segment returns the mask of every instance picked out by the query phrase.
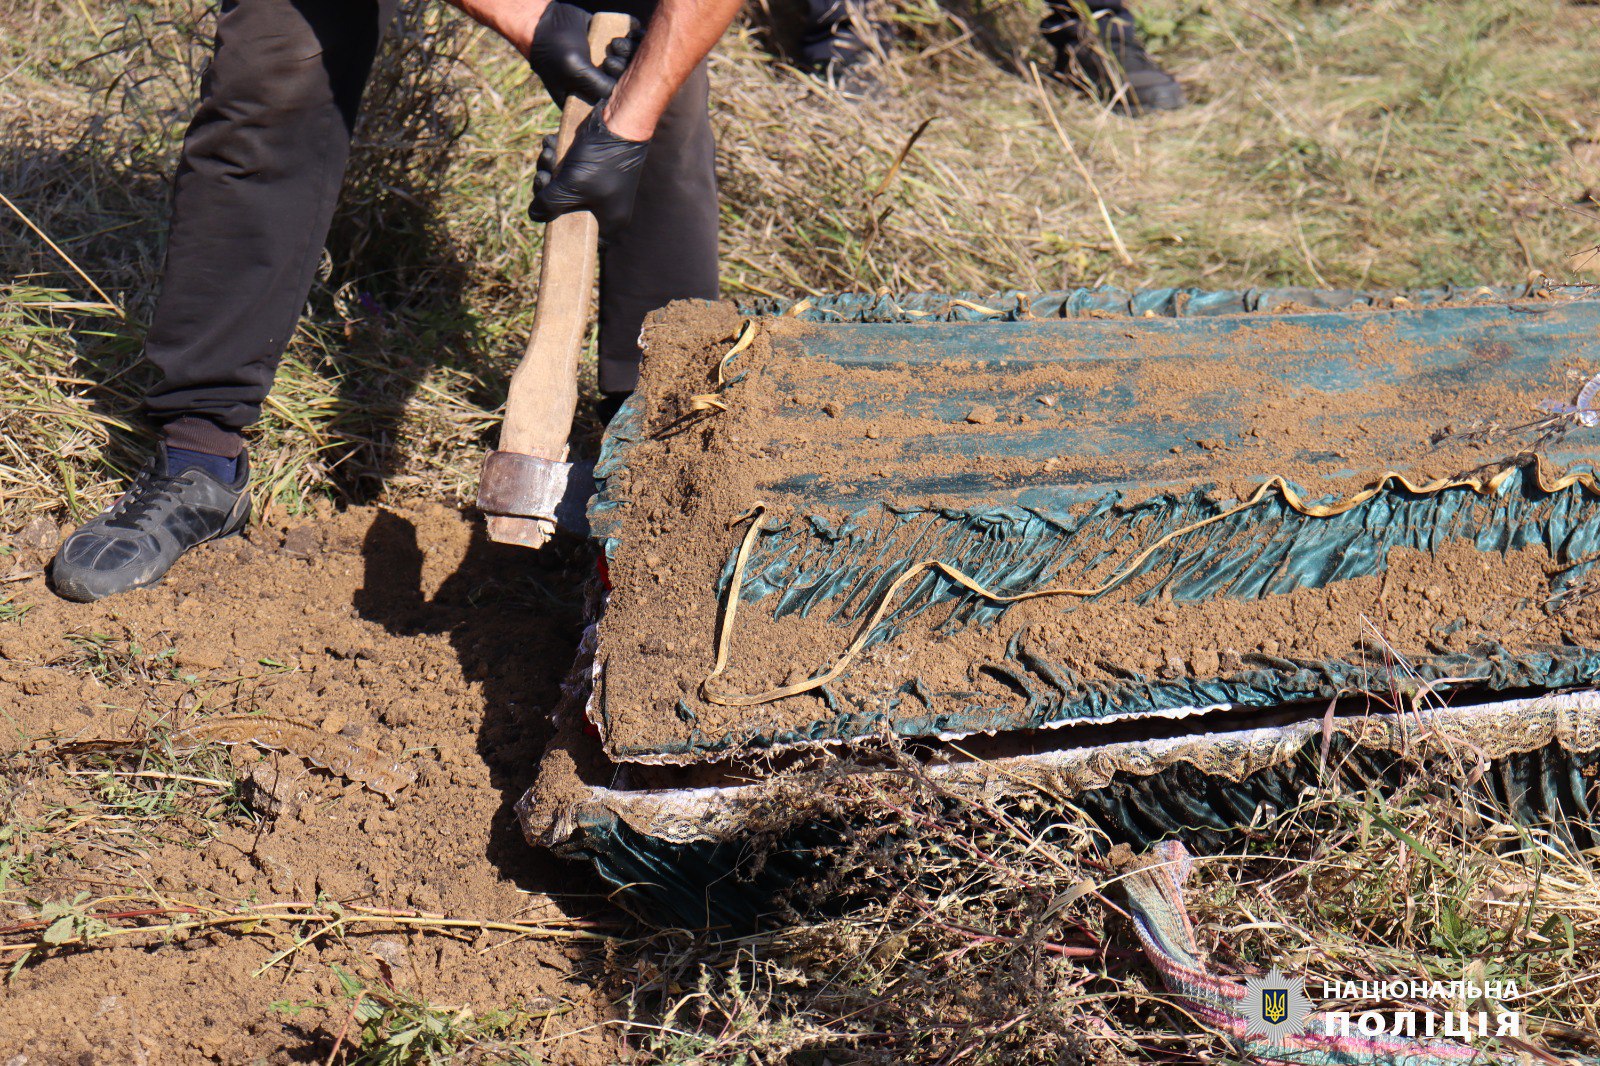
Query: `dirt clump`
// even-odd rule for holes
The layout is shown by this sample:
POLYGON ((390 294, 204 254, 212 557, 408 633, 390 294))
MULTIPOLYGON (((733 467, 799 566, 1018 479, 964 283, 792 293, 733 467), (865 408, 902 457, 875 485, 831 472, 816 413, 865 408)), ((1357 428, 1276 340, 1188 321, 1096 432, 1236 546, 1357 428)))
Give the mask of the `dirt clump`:
MULTIPOLYGON (((537 552, 491 545, 473 518, 437 505, 413 511, 361 508, 268 524, 193 553, 161 585, 87 606, 58 600, 36 575, 3 586, 14 620, 0 621, 0 702, 7 724, 0 754, 0 812, 11 831, 0 847, 0 927, 29 923, 40 901, 80 901, 88 913, 149 912, 116 927, 250 906, 347 907, 423 917, 414 925, 355 924, 316 935, 318 921, 107 939, 83 951, 38 952, 11 977, 0 1013, 0 1062, 323 1062, 353 1006, 336 972, 474 1017, 499 1009, 531 1018, 528 1050, 555 1062, 593 1064, 626 1061, 595 973, 605 931, 618 923, 586 871, 528 847, 510 806, 529 784, 581 626, 579 588, 592 564, 584 550, 537 552), (260 714, 291 719, 382 752, 417 772, 394 802, 288 754, 241 744, 187 749, 173 741, 181 728, 216 717, 260 714), (476 921, 529 923, 553 934, 514 935, 470 925, 476 921), (85 742, 121 738, 138 742, 134 754, 108 754, 85 742), (428 926, 426 915, 468 920, 464 927, 428 926)), ((42 549, 20 540, 6 562, 21 576, 39 570, 55 540, 39 537, 42 549)))

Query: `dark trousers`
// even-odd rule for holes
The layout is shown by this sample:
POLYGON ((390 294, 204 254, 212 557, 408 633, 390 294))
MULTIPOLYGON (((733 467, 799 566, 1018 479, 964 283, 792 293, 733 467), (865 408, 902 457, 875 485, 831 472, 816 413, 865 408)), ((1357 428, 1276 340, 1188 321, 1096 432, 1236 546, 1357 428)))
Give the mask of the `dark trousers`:
MULTIPOLYGON (((160 374, 146 405, 157 422, 196 415, 235 432, 255 421, 307 298, 337 202, 365 82, 397 0, 224 0, 219 14, 215 53, 202 85, 202 99, 184 141, 177 175, 163 280, 146 343, 146 356, 160 374)), ((600 386, 605 391, 629 391, 637 380, 639 330, 645 314, 678 298, 717 297, 717 207, 706 73, 703 65, 674 100, 659 127, 644 168, 633 223, 601 253, 600 386)))

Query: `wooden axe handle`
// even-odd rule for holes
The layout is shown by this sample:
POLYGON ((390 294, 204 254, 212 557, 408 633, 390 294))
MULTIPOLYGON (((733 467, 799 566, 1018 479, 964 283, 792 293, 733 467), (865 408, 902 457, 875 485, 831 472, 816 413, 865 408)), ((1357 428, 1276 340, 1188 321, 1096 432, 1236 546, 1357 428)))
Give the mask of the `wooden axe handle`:
MULTIPOLYGON (((524 355, 511 379, 498 449, 557 461, 564 460, 576 406, 578 361, 587 326, 589 305, 596 271, 598 231, 595 217, 586 211, 561 215, 547 225, 532 333, 524 355)), ((602 11, 591 18, 588 39, 592 60, 599 65, 611 40, 629 34, 629 16, 602 11)), ((590 105, 573 95, 565 103, 557 143, 557 158, 564 156, 578 129, 591 111, 590 105)))
MULTIPOLYGON (((533 329, 525 352, 511 378, 498 450, 560 462, 565 459, 577 400, 577 367, 587 325, 588 311, 597 265, 598 228, 592 213, 576 212, 559 216, 546 227, 533 329)), ((538 548, 556 531, 551 521, 490 513, 487 518, 487 531, 492 541, 538 548)), ((591 18, 588 39, 592 62, 601 63, 611 40, 628 35, 631 20, 625 15, 601 11, 591 18)), ((565 104, 557 139, 557 160, 564 156, 579 127, 593 109, 574 95, 565 104)))

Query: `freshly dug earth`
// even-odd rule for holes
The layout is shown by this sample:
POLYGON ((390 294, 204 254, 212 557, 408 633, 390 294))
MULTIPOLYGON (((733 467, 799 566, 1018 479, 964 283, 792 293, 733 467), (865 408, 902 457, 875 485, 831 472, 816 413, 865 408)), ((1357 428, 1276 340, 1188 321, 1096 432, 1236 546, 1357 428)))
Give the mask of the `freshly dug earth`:
POLYGON ((36 525, 0 559, 1 594, 25 614, 0 624, 0 821, 12 830, 0 843, 0 927, 28 921, 37 901, 85 900, 96 912, 321 900, 454 919, 542 923, 553 934, 524 936, 466 928, 360 926, 322 936, 270 966, 269 961, 318 927, 275 925, 175 937, 137 936, 32 957, 0 993, 0 1063, 324 1062, 353 1008, 332 968, 469 1015, 516 1007, 533 1017, 529 1050, 551 1062, 591 1064, 625 1060, 600 987, 602 941, 568 939, 566 932, 603 933, 618 923, 583 868, 537 853, 522 840, 509 805, 527 788, 581 619, 576 592, 592 563, 584 551, 534 553, 491 545, 471 518, 437 506, 417 512, 364 509, 266 525, 185 558, 162 585, 89 606, 60 601, 31 573, 47 559, 56 534, 36 525), (179 767, 160 761, 163 733, 213 717, 258 713, 296 720, 402 759, 418 776, 394 803, 284 753, 262 753, 247 745, 200 750, 179 767), (149 756, 112 762, 67 742, 131 737, 149 756), (168 787, 181 791, 176 814, 152 800, 168 787), (241 782, 221 790, 179 778, 241 782))
MULTIPOLYGON (((1308 500, 1349 497, 1393 471, 1420 485, 1438 479, 1487 478, 1517 460, 1594 450, 1594 430, 1552 422, 1539 401, 1569 402, 1596 366, 1593 329, 1554 342, 1570 358, 1520 363, 1511 347, 1491 340, 1456 352, 1449 336, 1429 338, 1418 310, 1352 312, 1335 345, 1312 316, 1262 315, 1237 334, 1224 321, 1111 319, 1028 324, 832 327, 763 319, 752 343, 718 371, 743 325, 730 306, 676 305, 650 326, 641 398, 644 428, 606 492, 621 501, 598 659, 605 673, 598 720, 613 758, 727 734, 758 735, 833 718, 817 690, 744 709, 706 701, 701 687, 713 667, 721 608, 715 589, 759 502, 767 525, 816 516, 835 526, 864 506, 923 511, 1022 502, 1049 491, 1058 505, 1076 506, 1116 489, 1127 505, 1154 494, 1207 488, 1218 501, 1243 499, 1274 474, 1295 483, 1308 500), (1370 379, 1360 389, 1338 385, 1358 373, 1370 379), (1353 369, 1320 378, 1331 362, 1353 369), (968 341, 974 357, 954 359, 968 341)), ((1539 548, 1504 557, 1449 543, 1435 555, 1396 549, 1384 574, 1254 602, 1132 603, 1155 578, 1129 582, 1098 602, 1045 597, 1010 609, 1005 627, 936 632, 939 611, 861 657, 830 687, 851 706, 870 707, 914 678, 1016 698, 974 668, 999 657, 1013 632, 1052 650, 1083 678, 1225 676, 1250 654, 1328 659, 1387 649, 1405 656, 1466 650, 1483 642, 1600 644, 1600 619, 1586 603, 1550 613, 1552 561, 1539 548)), ((819 610, 774 621, 760 604, 745 604, 734 629, 728 672, 715 681, 719 693, 756 694, 814 676, 844 653, 856 629, 819 610)), ((1511 308, 1482 306, 1489 338, 1524 327, 1544 310, 1534 301, 1511 308)), ((1082 588, 1112 574, 1143 545, 1122 544, 1091 567, 1056 579, 1082 588)))

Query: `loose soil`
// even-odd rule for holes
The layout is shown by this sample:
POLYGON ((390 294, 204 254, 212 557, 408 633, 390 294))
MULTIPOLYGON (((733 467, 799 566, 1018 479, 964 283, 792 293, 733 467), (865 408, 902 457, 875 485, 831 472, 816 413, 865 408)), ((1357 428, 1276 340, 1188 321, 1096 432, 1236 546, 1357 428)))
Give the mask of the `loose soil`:
MULTIPOLYGON (((832 344, 826 326, 769 319, 717 386, 717 368, 742 325, 725 305, 676 305, 651 323, 640 403, 647 430, 607 489, 623 506, 599 651, 606 677, 599 723, 613 758, 723 734, 754 735, 834 718, 815 691, 751 708, 727 708, 702 699, 700 686, 712 668, 719 617, 716 584, 759 501, 774 525, 798 514, 836 521, 868 502, 911 508, 967 507, 989 498, 1010 499, 1032 487, 1121 489, 1127 504, 1154 493, 1206 489, 1219 501, 1243 499, 1272 474, 1289 479, 1311 499, 1352 495, 1392 471, 1421 484, 1437 478, 1486 477, 1542 448, 1539 400, 1569 401, 1594 368, 1577 358, 1537 381, 1517 377, 1505 344, 1459 353, 1457 373, 1433 374, 1394 311, 1351 314, 1354 364, 1374 371, 1374 383, 1354 392, 1327 392, 1279 375, 1281 359, 1316 372, 1324 335, 1294 314, 1262 316, 1241 349, 1197 352, 1195 334, 1170 321, 1088 319, 1029 334, 1029 345, 962 360, 928 343, 943 326, 900 329, 879 342, 857 340, 871 362, 827 361, 805 353, 832 344), (1140 449, 1145 430, 1179 441, 1155 457, 1140 449), (1115 351, 1106 359, 1083 359, 1084 348, 1115 351), (711 393, 725 411, 695 400, 711 393)), ((1600 644, 1596 615, 1586 606, 1549 614, 1551 560, 1534 548, 1506 557, 1452 544, 1435 555, 1395 550, 1385 574, 1256 602, 1133 605, 1149 582, 1132 582, 1098 603, 1043 598, 1011 609, 1005 624, 1091 682, 1136 673, 1151 677, 1220 676, 1252 654, 1334 658, 1386 642, 1401 655, 1464 650, 1488 640, 1600 644)), ((905 633, 862 656, 832 688, 856 706, 871 706, 917 676, 931 687, 973 688, 977 665, 1001 658, 1005 638, 977 627, 941 635, 935 610, 905 633)), ((813 676, 843 652, 855 630, 819 611, 778 621, 748 603, 738 618, 724 692, 757 693, 813 676)), ((1072 585, 1107 574, 1136 550, 1124 546, 1092 573, 1062 575, 1072 585)), ((1593 432, 1577 429, 1557 444, 1582 449, 1593 432)))
MULTIPOLYGON (((510 806, 530 784, 560 680, 571 664, 582 613, 578 589, 593 565, 584 549, 532 552, 489 544, 478 522, 447 508, 413 511, 361 509, 272 523, 193 553, 160 586, 89 606, 60 601, 34 576, 0 586, 24 616, 0 623, 0 805, 19 836, 0 842, 0 926, 32 916, 24 900, 121 899, 101 907, 324 900, 477 920, 618 924, 586 870, 532 849, 522 839, 510 806), (151 736, 214 716, 254 713, 296 719, 405 759, 419 774, 391 808, 380 796, 286 756, 239 745, 214 753, 246 782, 243 806, 219 807, 212 818, 133 819, 106 806, 111 780, 61 750, 63 741, 151 736), (28 828, 60 825, 63 806, 82 811, 86 820, 71 832, 28 828), (30 883, 17 885, 16 863, 34 852, 30 883)), ((535 1052, 553 1062, 595 1064, 627 1059, 614 1035, 598 945, 472 930, 445 932, 386 928, 323 938, 257 974, 293 941, 279 930, 235 931, 62 953, 23 965, 0 994, 0 1063, 323 1062, 351 1010, 331 967, 378 982, 384 957, 397 988, 435 1003, 479 1012, 518 1005, 550 1018, 535 1025, 535 1052)), ((53 548, 54 532, 32 528, 0 561, 0 577, 35 572, 53 548)))

